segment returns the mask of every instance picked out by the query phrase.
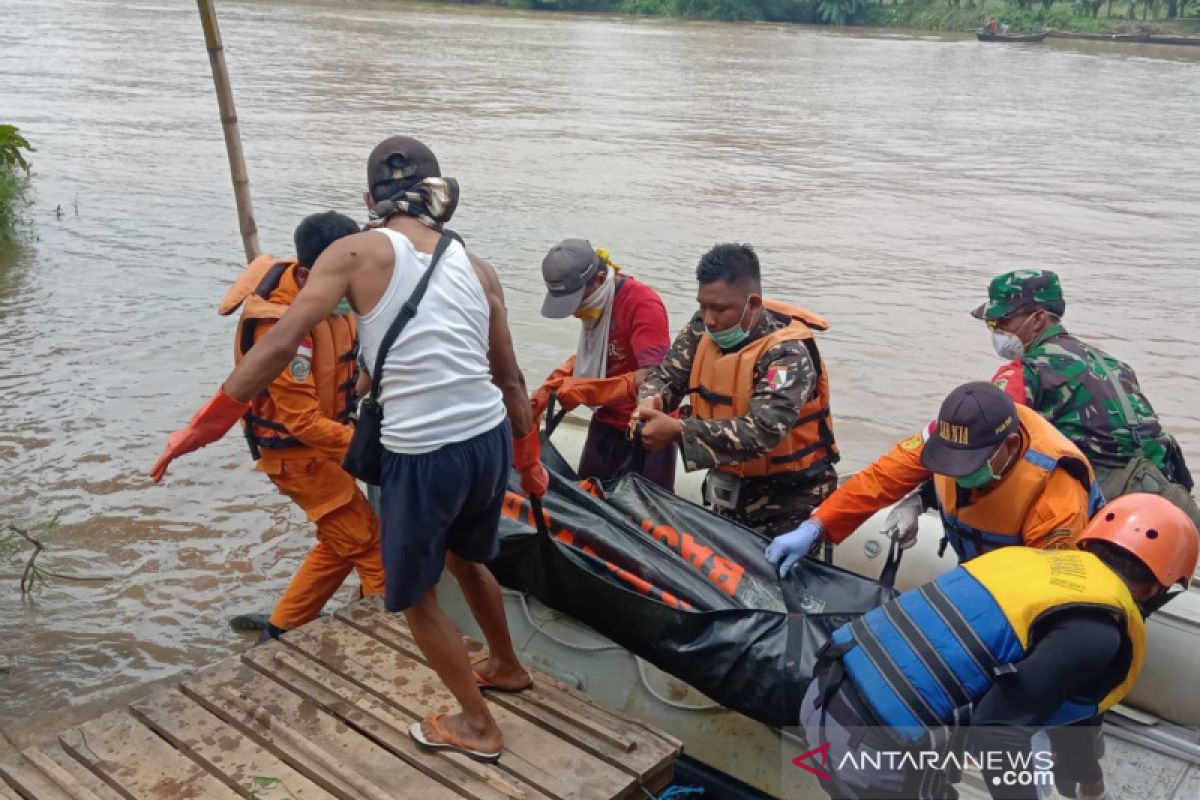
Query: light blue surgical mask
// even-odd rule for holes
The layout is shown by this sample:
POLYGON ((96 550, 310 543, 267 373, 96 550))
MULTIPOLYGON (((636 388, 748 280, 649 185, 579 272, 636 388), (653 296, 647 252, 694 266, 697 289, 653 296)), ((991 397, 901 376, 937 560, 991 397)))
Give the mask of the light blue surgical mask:
MULTIPOLYGON (((737 324, 725 330, 719 331, 714 331, 705 326, 705 332, 721 350, 731 350, 742 344, 749 337, 749 331, 742 327, 741 317, 737 324)), ((744 318, 749 300, 743 309, 742 318, 744 318)))

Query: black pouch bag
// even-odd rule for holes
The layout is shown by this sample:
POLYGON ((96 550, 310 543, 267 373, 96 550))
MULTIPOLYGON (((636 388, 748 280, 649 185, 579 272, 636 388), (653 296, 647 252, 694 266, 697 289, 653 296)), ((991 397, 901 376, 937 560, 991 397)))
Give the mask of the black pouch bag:
POLYGON ((370 484, 380 485, 383 453, 381 434, 383 411, 379 398, 383 365, 387 354, 409 321, 416 315, 419 305, 425 294, 434 269, 452 240, 452 235, 443 233, 431 257, 430 264, 381 341, 372 372, 372 385, 367 397, 360 402, 354 433, 341 466, 356 478, 370 484))

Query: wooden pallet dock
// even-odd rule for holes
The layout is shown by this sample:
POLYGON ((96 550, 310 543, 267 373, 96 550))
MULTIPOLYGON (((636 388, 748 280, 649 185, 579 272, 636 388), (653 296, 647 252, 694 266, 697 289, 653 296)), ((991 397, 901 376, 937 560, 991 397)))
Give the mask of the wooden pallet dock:
POLYGON ((453 699, 420 655, 401 617, 385 614, 368 599, 287 634, 281 642, 258 647, 204 669, 176 686, 157 690, 141 700, 61 733, 56 742, 27 749, 0 762, 0 800, 288 800, 615 800, 656 794, 670 782, 681 743, 537 672, 534 689, 518 694, 490 694, 489 701, 506 738, 506 750, 497 765, 485 765, 460 755, 426 750, 409 739, 408 726, 432 711, 452 711, 453 699))

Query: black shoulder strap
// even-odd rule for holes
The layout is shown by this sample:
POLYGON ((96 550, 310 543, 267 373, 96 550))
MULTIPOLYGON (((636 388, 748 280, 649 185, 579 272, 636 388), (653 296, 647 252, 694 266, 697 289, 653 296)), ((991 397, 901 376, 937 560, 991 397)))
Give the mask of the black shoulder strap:
POLYGON ((371 376, 372 382, 369 395, 372 401, 378 402, 381 386, 382 370, 387 354, 402 331, 415 315, 428 287, 433 271, 451 242, 455 240, 452 236, 443 233, 432 255, 430 264, 381 341, 371 376))

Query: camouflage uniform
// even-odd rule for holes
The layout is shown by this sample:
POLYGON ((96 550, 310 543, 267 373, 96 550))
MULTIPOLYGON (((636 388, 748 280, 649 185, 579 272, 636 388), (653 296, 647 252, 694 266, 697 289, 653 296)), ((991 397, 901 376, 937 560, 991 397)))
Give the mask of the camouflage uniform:
MULTIPOLYGON (((707 420, 684 417, 681 454, 688 471, 755 460, 778 445, 797 421, 800 408, 814 395, 817 379, 816 368, 803 341, 785 340, 767 349, 755 367, 755 390, 749 402, 749 414, 731 419, 707 420), (786 375, 782 381, 771 379, 771 375, 786 375)), ((760 533, 773 536, 795 529, 836 487, 836 473, 831 462, 822 461, 801 472, 742 480, 737 510, 713 509, 760 533)), ((650 371, 639 391, 639 401, 656 394, 662 395, 665 410, 673 412, 688 395, 693 361, 699 342, 706 335, 702 319, 697 313, 679 334, 662 363, 650 371)), ((788 324, 788 320, 764 310, 742 347, 788 324)))
MULTIPOLYGON (((1152 407, 1140 389, 1135 373, 1128 365, 1068 334, 1061 324, 1053 324, 1026 347, 1022 358, 1001 368, 993 380, 997 386, 1042 415, 1082 450, 1092 463, 1101 485, 1114 478, 1118 484, 1129 463, 1140 456, 1153 463, 1167 479, 1190 489, 1190 481, 1175 439, 1164 433, 1152 407), (1120 384, 1136 419, 1130 420, 1113 380, 1120 384)), ((1057 275, 1050 271, 1020 270, 998 276, 989 285, 989 301, 974 311, 976 318, 998 320, 1043 308, 1057 316, 1066 309, 1057 275)), ((1115 493, 1111 480, 1105 494, 1110 501, 1115 493)), ((1191 513, 1196 508, 1193 502, 1187 510, 1191 513)))

